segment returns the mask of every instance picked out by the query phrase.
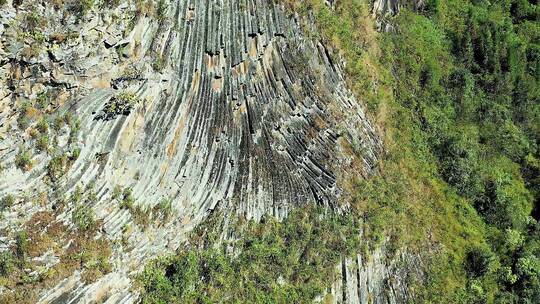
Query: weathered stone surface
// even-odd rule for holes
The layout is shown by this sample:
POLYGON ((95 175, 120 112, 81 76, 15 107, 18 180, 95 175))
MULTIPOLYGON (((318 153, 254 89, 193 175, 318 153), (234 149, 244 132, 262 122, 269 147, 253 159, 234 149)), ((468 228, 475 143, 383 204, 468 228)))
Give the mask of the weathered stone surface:
MULTIPOLYGON (((286 15, 281 7, 265 0, 215 1, 168 0, 162 15, 148 12, 134 16, 134 3, 124 1, 115 9, 89 12, 81 21, 49 5, 23 3, 16 12, 9 4, 0 11, 1 55, 0 75, 4 75, 0 88, 0 160, 4 169, 0 173, 0 197, 10 193, 31 198, 5 211, 0 231, 8 232, 17 229, 37 211, 49 208, 64 194, 69 195, 79 186, 95 185, 97 201, 92 208, 103 223, 102 234, 112 241, 126 239, 126 244, 115 242, 112 272, 90 285, 83 284, 76 273, 42 295, 41 302, 53 303, 105 301, 109 303, 131 303, 138 297, 130 291, 130 275, 140 270, 145 261, 178 248, 188 231, 203 220, 216 206, 255 220, 268 213, 282 219, 291 208, 314 203, 340 210, 348 208, 340 199, 344 190, 340 180, 346 176, 370 176, 375 170, 381 143, 361 104, 347 89, 339 66, 334 63, 322 43, 307 38, 293 17, 286 15), (52 186, 47 177, 47 166, 52 156, 45 153, 33 153, 31 171, 25 172, 14 166, 15 157, 22 147, 32 149, 32 141, 26 132, 17 131, 18 108, 24 101, 53 90, 58 94, 52 105, 54 116, 73 112, 80 121, 80 131, 73 144, 80 148, 80 156, 52 186), (133 225, 133 215, 112 198, 116 185, 132 189, 136 206, 149 211, 163 199, 172 200, 173 215, 171 220, 144 228, 133 225), (49 21, 43 33, 47 38, 42 46, 31 46, 21 39, 17 28, 10 25, 32 8, 49 21), (130 109, 103 119, 95 119, 119 93, 133 94, 138 100, 130 109), (48 201, 40 206, 30 202, 41 191, 47 192, 48 201), (126 235, 125 227, 130 225, 135 227, 126 235)), ((345 260, 345 269, 355 262, 373 278, 362 290, 380 294, 380 281, 386 278, 385 270, 372 270, 361 261, 345 260)), ((69 146, 69 133, 65 130, 58 136, 56 148, 61 151, 69 146)), ((70 225, 72 205, 56 219, 70 225)), ((366 298, 360 293, 357 297, 352 286, 347 302, 366 298)))
POLYGON ((394 303, 408 303, 410 296, 408 289, 408 285, 410 276, 418 276, 419 263, 418 258, 402 252, 390 259, 386 258, 384 247, 375 250, 368 258, 359 254, 354 257, 342 258, 341 263, 337 265, 333 284, 326 294, 321 295, 315 302, 320 303, 332 303, 336 304, 347 303, 373 304, 394 303))
POLYGON ((409 7, 410 9, 419 10, 423 8, 425 4, 425 0, 374 0, 372 7, 372 12, 374 16, 382 17, 389 16, 395 16, 399 12, 402 7, 409 7))

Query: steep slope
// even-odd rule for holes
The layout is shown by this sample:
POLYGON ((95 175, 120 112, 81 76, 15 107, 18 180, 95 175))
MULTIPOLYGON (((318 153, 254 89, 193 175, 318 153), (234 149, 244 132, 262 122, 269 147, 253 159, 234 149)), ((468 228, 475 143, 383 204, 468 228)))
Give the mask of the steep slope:
POLYGON ((57 222, 72 230, 86 227, 78 224, 80 205, 90 207, 96 221, 96 238, 111 241, 111 272, 90 285, 79 279, 85 270, 81 268, 38 296, 41 302, 84 302, 107 299, 111 302, 129 302, 135 299, 131 293, 129 275, 135 273, 148 259, 175 249, 184 241, 186 233, 203 220, 217 206, 231 213, 257 219, 266 213, 283 219, 291 208, 311 203, 342 210, 343 176, 368 176, 374 173, 381 144, 361 105, 346 88, 340 69, 329 57, 329 50, 316 40, 306 37, 294 18, 286 15, 281 7, 266 1, 176 1, 122 2, 110 8, 74 1, 61 5, 39 1, 9 2, 1 7, 2 63, 0 157, 3 169, 0 173, 0 197, 12 196, 14 200, 4 212, 0 227, 5 251, 14 246, 16 233, 38 212, 54 212, 54 217, 44 229, 57 222), (86 196, 82 203, 73 197, 86 196))

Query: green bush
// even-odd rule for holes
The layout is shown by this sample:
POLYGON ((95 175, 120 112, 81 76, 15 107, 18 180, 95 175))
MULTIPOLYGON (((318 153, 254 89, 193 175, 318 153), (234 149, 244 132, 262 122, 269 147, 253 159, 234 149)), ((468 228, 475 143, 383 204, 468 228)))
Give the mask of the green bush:
POLYGON ((74 147, 71 152, 71 154, 69 158, 70 161, 73 162, 79 158, 81 151, 82 150, 78 147, 74 147))
POLYGON ((24 262, 26 259, 28 253, 29 241, 26 231, 20 231, 16 234, 15 243, 15 252, 19 260, 24 262))
POLYGON ((120 198, 122 195, 122 188, 118 185, 116 185, 113 190, 112 197, 112 199, 116 199, 116 200, 120 198))
POLYGON ((55 182, 59 181, 62 176, 66 173, 67 167, 67 162, 68 160, 65 154, 60 156, 57 156, 53 157, 47 166, 47 174, 51 181, 55 182))
POLYGON ((15 160, 15 165, 20 169, 24 171, 27 171, 31 169, 32 165, 31 157, 29 151, 22 147, 21 147, 18 154, 16 155, 15 160))
POLYGON ((171 216, 173 211, 172 206, 172 201, 173 200, 164 198, 160 200, 160 201, 154 208, 154 213, 160 213, 160 215, 164 217, 163 218, 167 219, 171 216))
POLYGON ((70 1, 68 5, 68 10, 75 14, 79 17, 77 18, 82 18, 86 16, 93 8, 94 4, 94 0, 77 0, 75 1, 70 1))
POLYGON ((77 229, 83 232, 90 231, 94 229, 96 225, 95 215, 93 209, 89 206, 83 203, 77 205, 73 211, 72 216, 72 222, 76 225, 77 229))
MULTIPOLYGON (((157 260, 147 266, 139 277, 139 281, 143 288, 142 303, 167 303, 172 302, 193 303, 214 303, 224 300, 239 303, 307 303, 323 292, 327 286, 328 280, 341 256, 352 253, 359 245, 358 231, 359 223, 351 217, 328 214, 324 215, 323 211, 308 207, 304 210, 295 211, 281 223, 269 216, 260 223, 248 222, 234 233, 242 233, 242 238, 232 244, 237 254, 229 254, 227 243, 216 246, 206 246, 201 250, 197 246, 180 252, 175 256, 157 260)), ((213 231, 209 226, 210 232, 204 228, 200 230, 217 235, 207 237, 210 242, 223 231, 213 231)))
POLYGON ((114 8, 118 6, 120 4, 120 0, 104 0, 103 3, 106 7, 110 8, 114 8))
POLYGON ((159 0, 157 6, 156 11, 156 15, 157 19, 161 21, 165 19, 166 5, 166 4, 165 0, 159 0))
POLYGON ((54 130, 54 131, 58 132, 63 128, 65 124, 65 120, 60 116, 56 116, 53 121, 53 123, 52 127, 54 130))
POLYGON ((134 205, 134 200, 131 188, 125 188, 122 194, 122 199, 120 203, 120 207, 122 208, 129 209, 133 209, 134 205))
POLYGON ((529 219, 532 209, 532 198, 531 193, 527 190, 523 180, 519 177, 519 170, 508 159, 504 159, 491 161, 492 166, 487 175, 483 193, 475 201, 475 206, 479 212, 486 220, 490 224, 502 229, 512 228, 520 230, 524 229, 529 219))
POLYGON ((48 132, 49 126, 49 125, 48 121, 44 118, 43 118, 39 120, 36 126, 37 130, 41 133, 44 134, 48 132))
POLYGON ((6 209, 9 208, 14 205, 15 201, 15 199, 13 195, 9 194, 5 196, 0 201, 0 212, 1 212, 6 209))
POLYGON ((37 139, 36 144, 37 151, 46 152, 49 150, 49 137, 46 135, 42 135, 37 139))
POLYGON ((467 253, 465 261, 465 268, 467 272, 471 277, 475 278, 479 278, 485 275, 490 272, 493 262, 494 256, 492 252, 488 248, 482 247, 475 247, 470 249, 467 253))
POLYGON ((15 267, 15 260, 10 251, 4 251, 0 253, 0 276, 7 277, 11 274, 15 267))

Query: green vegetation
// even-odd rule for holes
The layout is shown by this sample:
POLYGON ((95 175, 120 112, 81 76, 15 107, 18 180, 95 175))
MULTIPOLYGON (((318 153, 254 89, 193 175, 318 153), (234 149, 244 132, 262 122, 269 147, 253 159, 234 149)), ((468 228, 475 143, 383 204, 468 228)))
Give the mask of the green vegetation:
MULTIPOLYGON (((353 253, 358 246, 358 237, 360 224, 356 218, 350 215, 342 216, 332 215, 323 217, 323 211, 308 206, 305 210, 297 210, 281 223, 269 216, 260 223, 248 222, 231 229, 230 233, 241 235, 240 239, 215 246, 213 244, 224 232, 209 223, 210 229, 202 228, 191 238, 202 247, 182 251, 178 255, 160 259, 149 265, 139 277, 143 290, 142 303, 215 303, 224 301, 230 303, 306 303, 324 291, 341 256, 353 253), (238 254, 231 256, 232 251, 238 254)), ((218 221, 221 215, 216 214, 210 221, 218 221)))
POLYGON ((74 210, 72 216, 72 220, 78 229, 83 232, 91 229, 94 228, 95 222, 94 215, 93 211, 90 206, 84 205, 78 205, 74 210))
POLYGON ((54 131, 59 132, 63 128, 65 124, 65 120, 60 116, 56 116, 53 121, 53 123, 52 127, 54 131))
POLYGON ((9 194, 5 196, 0 200, 0 212, 1 212, 6 209, 9 208, 14 205, 15 201, 15 199, 13 195, 9 194))
MULTIPOLYGON (((80 155, 80 148, 74 147, 71 152, 67 151, 61 154, 56 152, 50 161, 47 166, 47 176, 51 183, 55 183, 59 181, 66 173, 75 161, 77 160, 80 155)), ((38 141, 38 148, 39 146, 39 139, 38 141)))
POLYGON ((27 233, 25 231, 22 231, 18 232, 15 239, 16 241, 15 249, 15 253, 21 263, 25 264, 24 263, 27 257, 28 253, 29 242, 27 233))
MULTIPOLYGON (((106 239, 97 236, 96 230, 79 233, 72 230, 55 220, 62 209, 57 209, 55 213, 48 211, 36 213, 25 225, 23 230, 16 232, 14 236, 15 242, 7 250, 0 253, 0 287, 4 288, 0 299, 0 303, 15 303, 28 304, 37 302, 42 291, 55 285, 76 271, 80 269, 82 279, 86 282, 92 282, 112 270, 109 261, 111 253, 110 245, 106 239), (45 262, 35 258, 52 251, 61 261, 51 266, 46 266, 45 262)), ((84 197, 82 191, 78 195, 84 197)))
POLYGON ((42 117, 39 121, 36 126, 36 129, 41 133, 47 133, 49 129, 49 125, 48 121, 44 118, 42 117))
POLYGON ((49 105, 52 97, 49 91, 47 91, 39 94, 38 95, 35 102, 39 109, 47 109, 47 108, 49 105))
POLYGON ((49 137, 46 135, 42 135, 37 139, 36 144, 36 146, 37 150, 41 152, 45 152, 49 151, 49 137))
POLYGON ((160 200, 158 204, 153 207, 152 212, 154 217, 159 217, 161 222, 162 221, 167 221, 171 216, 173 212, 172 204, 172 200, 170 199, 164 198, 160 200))
POLYGON ((63 156, 58 156, 52 158, 47 167, 47 174, 50 180, 54 182, 59 180, 64 174, 65 170, 65 168, 67 165, 67 157, 63 156))
POLYGON ((150 224, 151 216, 148 211, 143 210, 141 206, 135 205, 135 200, 133 196, 131 188, 126 188, 122 191, 121 187, 116 186, 113 191, 112 198, 118 200, 120 208, 129 210, 130 213, 134 222, 142 228, 146 228, 150 224))
POLYGON ((95 203, 97 199, 94 192, 90 187, 84 194, 82 188, 78 187, 72 194, 70 198, 72 204, 76 206, 72 213, 72 221, 75 225, 79 231, 83 232, 94 231, 97 225, 97 222, 95 218, 94 212, 91 205, 95 203))
POLYGON ((103 5, 104 7, 113 8, 117 7, 120 3, 120 0, 104 0, 103 3, 103 5))
POLYGON ((0 276, 5 277, 6 277, 11 274, 15 266, 14 263, 14 259, 11 252, 9 251, 5 251, 1 253, 0 254, 0 276))
MULTIPOLYGON (((529 1, 428 1, 422 11, 412 12, 405 6, 397 17, 386 20, 394 25, 395 30, 385 33, 375 33, 367 1, 349 0, 336 2, 334 11, 321 0, 287 1, 287 7, 303 16, 312 14, 323 40, 345 58, 349 85, 359 99, 366 102, 370 113, 383 131, 387 154, 383 156, 379 175, 369 180, 351 180, 348 189, 355 194, 352 203, 352 223, 326 227, 324 233, 339 235, 340 229, 354 229, 354 219, 361 218, 364 235, 374 247, 387 236, 390 249, 407 248, 411 253, 422 254, 428 248, 439 248, 426 259, 425 279, 410 283, 415 303, 540 303, 540 158, 538 146, 540 135, 540 28, 537 3, 529 1)), ((176 256, 159 260, 149 266, 141 277, 143 301, 147 303, 224 301, 229 302, 307 302, 331 281, 331 265, 339 255, 364 249, 365 243, 354 242, 352 247, 341 238, 345 251, 310 242, 310 227, 316 226, 318 218, 305 219, 297 214, 280 223, 270 220, 260 225, 249 223, 235 246, 234 254, 227 250, 227 244, 182 250, 176 256), (289 257, 296 256, 284 243, 301 252, 325 252, 317 256, 328 262, 320 269, 289 257), (321 272, 325 277, 322 285, 310 284, 319 280, 321 272), (282 268, 281 258, 288 261, 292 268, 282 268), (289 237, 288 231, 300 234, 299 238, 289 237), (308 280, 296 286, 296 277, 308 280)), ((315 237, 324 243, 325 237, 315 237)))
POLYGON ((145 229, 152 223, 160 225, 169 220, 173 212, 172 205, 172 200, 164 198, 159 201, 153 208, 144 210, 142 206, 135 204, 135 200, 131 188, 121 189, 123 188, 118 185, 114 187, 111 196, 112 199, 118 201, 120 208, 129 210, 133 220, 140 228, 145 229))
POLYGON ((22 147, 21 147, 18 154, 15 157, 15 165, 20 169, 24 171, 28 171, 32 166, 31 156, 30 155, 29 151, 28 151, 22 147))
POLYGON ((536 6, 524 1, 480 2, 452 1, 446 4, 431 3, 428 10, 421 14, 405 11, 400 14, 396 21, 399 33, 384 36, 387 51, 383 57, 394 73, 396 101, 409 112, 415 131, 411 136, 414 150, 424 149, 435 166, 432 176, 443 180, 475 209, 487 226, 481 236, 487 243, 484 248, 471 245, 462 264, 468 277, 466 285, 446 292, 440 296, 433 292, 426 292, 426 300, 435 301, 466 299, 466 302, 531 303, 540 301, 540 268, 532 266, 530 272, 519 271, 520 261, 527 260, 529 265, 540 265, 540 227, 533 215, 534 202, 539 203, 537 171, 529 165, 539 160, 540 120, 539 88, 540 74, 540 23, 531 21, 538 19, 536 6))
POLYGON ((84 17, 93 9, 94 5, 94 0, 80 0, 76 1, 70 1, 67 8, 70 12, 74 14, 80 19, 84 17))
POLYGON ((126 91, 122 91, 114 96, 110 101, 105 104, 103 109, 101 113, 96 116, 97 119, 110 120, 115 118, 119 115, 129 115, 135 104, 139 102, 138 97, 134 93, 126 91))
POLYGON ((18 119, 17 118, 18 125, 21 130, 25 130, 36 115, 37 110, 28 102, 25 102, 20 105, 18 113, 19 112, 20 113, 18 119))
POLYGON ((122 188, 118 185, 117 184, 113 190, 112 197, 112 199, 117 200, 121 198, 122 192, 122 188))
POLYGON ((138 101, 137 97, 134 93, 127 91, 122 91, 115 96, 115 100, 122 104, 128 104, 132 105, 136 103, 138 101))
MULTIPOLYGON (((31 10, 25 13, 21 14, 21 18, 17 19, 18 24, 17 35, 16 39, 20 41, 31 41, 31 46, 26 44, 21 53, 23 56, 29 58, 38 56, 44 49, 47 38, 44 33, 44 29, 47 25, 47 19, 42 17, 35 7, 31 7, 31 10)), ((15 8, 17 5, 16 1, 12 1, 15 8)))
POLYGON ((130 209, 130 210, 134 208, 134 199, 132 194, 132 190, 129 188, 125 188, 122 194, 122 199, 120 202, 120 208, 130 209))
MULTIPOLYGON (((21 130, 27 131, 33 141, 35 150, 39 153, 44 152, 52 156, 52 158, 47 166, 47 176, 52 183, 57 182, 67 171, 73 163, 79 157, 80 149, 75 145, 79 132, 80 122, 69 112, 62 116, 58 115, 52 117, 49 105, 56 93, 48 91, 45 93, 38 94, 37 98, 23 103, 19 109, 18 125, 21 130), (69 128, 68 151, 62 151, 58 149, 58 137, 66 124, 69 128)), ((24 171, 30 170, 33 166, 31 151, 28 146, 21 146, 19 152, 15 158, 15 163, 16 167, 24 171)))
POLYGON ((155 71, 162 71, 165 66, 166 63, 164 57, 158 54, 157 54, 152 66, 155 71))
POLYGON ((164 21, 165 17, 166 9, 166 4, 165 0, 158 0, 158 1, 155 14, 158 21, 164 21))
POLYGON ((69 112, 64 115, 64 120, 69 127, 70 132, 68 142, 70 144, 72 144, 76 142, 79 134, 80 128, 80 121, 76 118, 70 113, 69 112))
MULTIPOLYGON (((85 190, 78 186, 69 198, 70 205, 75 207, 72 213, 72 220, 77 229, 71 229, 56 219, 63 212, 66 205, 65 199, 60 199, 51 211, 41 211, 36 213, 21 229, 10 236, 9 230, 6 235, 15 240, 12 244, 8 244, 7 250, 0 253, 0 287, 5 288, 0 298, 0 303, 36 303, 42 291, 53 286, 77 270, 81 271, 81 279, 89 284, 112 270, 109 261, 111 254, 109 242, 98 234, 101 223, 95 219, 91 206, 97 200, 93 183, 90 183, 85 190), (36 258, 50 251, 61 260, 58 264, 48 265, 46 261, 36 258)), ((13 196, 7 196, 2 199, 2 204, 8 201, 10 206, 14 201, 13 196)))

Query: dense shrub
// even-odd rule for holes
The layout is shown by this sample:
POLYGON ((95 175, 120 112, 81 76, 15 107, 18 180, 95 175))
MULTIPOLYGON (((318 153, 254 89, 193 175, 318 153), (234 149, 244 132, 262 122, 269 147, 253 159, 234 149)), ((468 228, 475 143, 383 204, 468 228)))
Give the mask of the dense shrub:
POLYGON ((11 207, 15 202, 15 199, 13 195, 9 194, 5 196, 0 200, 0 212, 1 212, 6 209, 11 207))
POLYGON ((18 154, 15 157, 15 165, 20 169, 24 171, 28 171, 32 167, 32 163, 31 158, 29 151, 22 147, 21 147, 18 154))
MULTIPOLYGON (((248 222, 238 230, 231 233, 242 233, 242 239, 217 246, 207 243, 203 250, 196 247, 179 252, 176 256, 160 259, 148 265, 139 277, 139 281, 143 288, 142 303, 212 303, 224 301, 238 303, 308 303, 323 292, 340 257, 351 253, 358 245, 359 222, 348 216, 326 215, 311 207, 305 210, 297 210, 281 223, 270 217, 260 223, 248 222), (231 249, 238 254, 231 255, 231 249)), ((214 231, 215 236, 206 236, 208 241, 217 238, 222 231, 214 231)), ((212 225, 199 230, 203 233, 207 228, 212 231, 212 225)))
POLYGON ((89 231, 95 228, 96 221, 94 213, 92 208, 85 204, 80 204, 75 207, 72 213, 72 220, 76 227, 82 232, 89 231))

